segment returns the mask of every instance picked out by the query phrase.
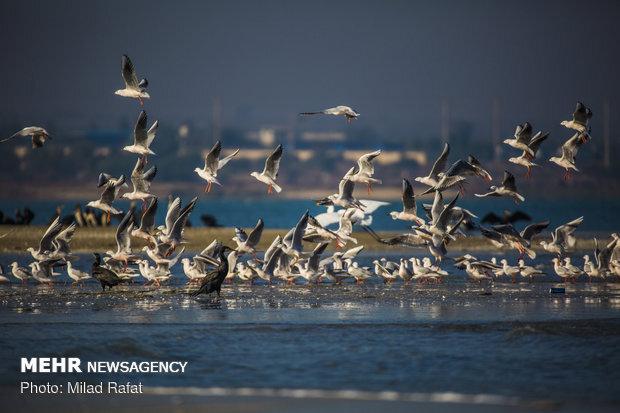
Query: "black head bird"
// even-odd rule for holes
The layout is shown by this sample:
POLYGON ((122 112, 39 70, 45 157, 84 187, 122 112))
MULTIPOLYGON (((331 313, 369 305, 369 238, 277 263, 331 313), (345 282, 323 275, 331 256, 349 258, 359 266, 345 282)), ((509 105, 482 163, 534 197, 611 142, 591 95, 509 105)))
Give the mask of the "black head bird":
POLYGON ((220 295, 221 287, 228 273, 229 267, 226 251, 233 251, 231 248, 225 245, 221 245, 217 247, 216 254, 219 261, 218 267, 207 273, 205 277, 202 280, 200 288, 191 294, 192 296, 196 296, 200 294, 209 294, 215 291, 219 297, 220 295))
POLYGON ((120 277, 113 271, 105 267, 101 266, 101 257, 99 253, 94 253, 95 260, 92 265, 91 270, 91 274, 93 278, 97 279, 100 283, 104 292, 106 286, 110 289, 114 286, 118 285, 121 281, 120 277))

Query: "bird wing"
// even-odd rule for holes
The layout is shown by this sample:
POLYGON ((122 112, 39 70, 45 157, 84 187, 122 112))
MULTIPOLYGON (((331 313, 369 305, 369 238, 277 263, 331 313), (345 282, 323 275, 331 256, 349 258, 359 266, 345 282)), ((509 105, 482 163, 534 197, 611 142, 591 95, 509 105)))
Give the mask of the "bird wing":
POLYGON ((442 211, 435 224, 438 228, 442 229, 446 229, 447 227, 448 222, 451 215, 451 212, 455 205, 459 197, 459 196, 458 192, 457 194, 450 203, 445 206, 442 211))
POLYGON ((382 150, 378 150, 373 152, 365 154, 360 157, 357 162, 359 170, 359 174, 368 176, 372 176, 374 173, 374 167, 372 162, 376 157, 380 155, 381 151, 382 150))
POLYGON ((527 145, 530 142, 531 138, 532 126, 529 122, 525 122, 522 126, 521 124, 521 129, 515 135, 517 142, 527 145))
POLYGON ((187 205, 180 211, 179 216, 175 221, 170 234, 169 235, 170 238, 176 240, 182 240, 183 232, 185 226, 190 213, 191 213, 196 203, 198 198, 196 197, 187 205))
POLYGON ((30 128, 25 128, 17 132, 11 136, 0 141, 0 143, 3 142, 5 142, 17 137, 22 137, 29 136, 28 131, 26 131, 30 128))
POLYGON ((517 192, 516 184, 514 175, 513 175, 509 172, 505 170, 502 182, 502 186, 506 189, 510 190, 514 192, 517 192))
POLYGON ((216 176, 219 164, 219 157, 221 152, 222 146, 220 141, 218 140, 211 149, 205 158, 205 169, 209 171, 212 175, 216 176))
POLYGON ((177 197, 169 204, 165 220, 166 228, 168 234, 171 230, 175 222, 179 216, 181 204, 181 201, 179 197, 177 197))
POLYGON ((325 242, 320 244, 314 249, 312 254, 308 261, 308 268, 312 270, 317 271, 319 270, 319 264, 321 256, 321 255, 325 250, 329 243, 325 242))
POLYGON ((157 210, 158 204, 158 198, 153 198, 147 208, 142 215, 140 223, 140 230, 149 233, 151 232, 154 226, 155 222, 155 218, 157 210))
POLYGON ((434 200, 430 211, 431 215, 431 220, 432 224, 435 224, 439 218, 444 208, 443 201, 443 197, 441 191, 436 191, 435 194, 434 200))
POLYGON ((218 169, 222 169, 229 161, 239 153, 240 149, 236 149, 234 152, 229 155, 219 160, 218 165, 218 169))
POLYGON ((127 88, 134 89, 138 89, 138 81, 136 73, 133 65, 130 59, 127 55, 123 55, 122 60, 122 75, 125 82, 127 88))
POLYGON ((152 143, 155 138, 159 124, 158 120, 156 120, 147 132, 147 139, 146 146, 149 147, 152 143))
POLYGON ((476 169, 469 163, 463 160, 458 160, 448 170, 445 175, 448 176, 457 176, 462 175, 466 173, 475 173, 476 169))
POLYGON ((235 232, 235 235, 237 238, 240 243, 241 241, 241 243, 246 241, 248 237, 247 238, 247 234, 243 229, 236 227, 234 228, 235 232))
POLYGON ((150 189, 150 186, 157 173, 157 168, 158 167, 154 166, 141 175, 140 186, 136 189, 142 192, 148 193, 150 189))
POLYGON ((542 222, 530 224, 522 230, 520 234, 522 238, 528 241, 531 241, 532 237, 548 227, 550 222, 550 221, 547 220, 542 222))
POLYGON ((283 153, 283 148, 281 143, 269 156, 266 160, 264 169, 263 174, 268 176, 275 180, 277 178, 280 165, 281 158, 283 153))
POLYGON ((592 117, 592 113, 590 109, 585 106, 582 102, 577 102, 575 110, 573 113, 573 121, 582 125, 585 126, 590 118, 592 117))
POLYGON ((142 110, 139 115, 134 128, 134 144, 137 145, 148 146, 147 120, 147 116, 146 111, 142 110))
POLYGON ((44 252, 53 250, 53 241, 58 234, 59 234, 62 229, 62 225, 60 222, 60 217, 57 217, 50 225, 44 234, 40 241, 39 246, 39 254, 44 252))
POLYGON ((253 248, 257 246, 260 241, 262 234, 264 226, 264 221, 260 217, 256 225, 250 233, 247 238, 246 245, 253 248))
POLYGON ((145 165, 145 161, 143 157, 139 156, 133 170, 132 171, 131 176, 131 180, 132 184, 137 191, 137 188, 141 186, 141 183, 143 179, 142 173, 145 165))
POLYGON ((444 171, 446 166, 450 150, 450 147, 448 143, 445 143, 443 150, 439 157, 435 161, 429 175, 434 178, 437 179, 438 174, 444 171))
POLYGON ((303 235, 305 231, 307 224, 309 215, 309 211, 306 211, 302 216, 296 225, 292 237, 291 248, 299 252, 303 252, 303 244, 302 246, 303 239, 303 235))
POLYGON ((528 145, 528 146, 532 151, 535 155, 537 152, 539 148, 541 143, 545 141, 548 137, 550 133, 546 133, 538 132, 538 133, 534 135, 528 145))
POLYGON ((411 184, 407 179, 403 178, 402 185, 403 185, 402 189, 402 193, 403 211, 406 212, 411 212, 416 213, 416 205, 415 196, 413 188, 411 184))
POLYGON ((583 221, 584 217, 583 216, 574 220, 562 225, 558 227, 554 230, 555 238, 557 242, 562 244, 566 242, 568 243, 573 233, 577 228, 583 221))
POLYGON ((133 222, 133 210, 130 209, 123 218, 117 228, 115 236, 118 250, 116 251, 130 251, 130 241, 129 230, 133 222))

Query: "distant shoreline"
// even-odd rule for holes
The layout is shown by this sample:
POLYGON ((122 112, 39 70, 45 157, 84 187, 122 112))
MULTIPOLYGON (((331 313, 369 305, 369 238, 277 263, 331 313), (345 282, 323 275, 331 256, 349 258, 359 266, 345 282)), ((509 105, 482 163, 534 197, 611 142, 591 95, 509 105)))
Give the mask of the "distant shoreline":
MULTIPOLYGON (((14 253, 23 252, 29 247, 37 248, 40 238, 47 228, 43 226, 0 226, 0 236, 6 235, 0 239, 0 253, 14 253)), ((115 236, 116 227, 92 227, 78 228, 71 245, 74 252, 83 253, 116 249, 115 236)), ((231 239, 234 235, 234 228, 218 227, 196 227, 185 229, 185 235, 188 243, 184 245, 186 252, 200 252, 215 239, 217 239, 231 246, 235 243, 231 239)), ((469 252, 478 251, 503 251, 494 247, 486 238, 479 236, 469 236, 465 238, 459 238, 448 246, 449 251, 469 252)), ((409 248, 397 246, 391 246, 379 243, 364 232, 355 232, 351 235, 358 240, 358 245, 364 245, 367 251, 393 251, 397 252, 412 251, 427 251, 422 248, 409 248)), ((265 229, 257 250, 265 251, 277 235, 285 236, 287 229, 265 229)), ((592 251, 595 243, 589 238, 578 238, 574 251, 592 251)), ((132 239, 132 246, 136 252, 146 244, 141 239, 132 239)), ((387 237, 399 234, 399 232, 387 231, 380 232, 380 236, 387 237)), ((533 249, 538 252, 544 251, 538 244, 538 237, 533 243, 533 249)), ((349 243, 344 249, 353 248, 356 244, 349 243)), ((328 250, 333 250, 334 246, 330 245, 328 250)))

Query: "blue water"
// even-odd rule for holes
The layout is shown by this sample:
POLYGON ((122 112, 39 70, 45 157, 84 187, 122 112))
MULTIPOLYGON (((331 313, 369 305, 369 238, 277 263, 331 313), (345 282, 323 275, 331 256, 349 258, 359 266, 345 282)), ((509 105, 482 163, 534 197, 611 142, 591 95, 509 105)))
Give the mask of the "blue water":
MULTIPOLYGON (((140 285, 122 286, 103 294, 94 282, 78 289, 58 284, 51 286, 0 286, 0 385, 14 386, 20 380, 59 383, 69 380, 141 380, 145 386, 351 389, 372 391, 481 393, 515 397, 524 400, 545 400, 603 405, 620 403, 620 283, 581 283, 565 285, 566 294, 550 294, 549 287, 561 286, 548 277, 542 282, 512 284, 498 281, 486 287, 466 282, 462 272, 445 265, 451 274, 444 285, 401 284, 385 285, 379 283, 307 286, 225 285, 220 300, 213 297, 190 298, 179 266, 174 268, 175 282, 159 289, 140 285), (189 362, 188 371, 181 375, 32 375, 17 373, 19 356, 74 356, 86 361, 104 360, 127 361, 180 360, 189 362)), ((27 262, 26 255, 3 255, 0 260, 27 262)), ((82 255, 77 265, 87 269, 90 258, 82 255)), ((366 264, 373 256, 366 255, 360 261, 366 264)))
MULTIPOLYGON (((583 215, 585 219, 579 230, 587 232, 608 232, 620 229, 620 214, 615 213, 620 209, 620 199, 590 199, 570 198, 538 200, 534 199, 517 206, 512 201, 501 198, 481 199, 467 196, 458 202, 459 206, 469 209, 481 219, 485 214, 492 211, 498 215, 505 209, 513 211, 518 209, 530 215, 535 221, 550 220, 553 228, 583 215)), ((199 217, 206 213, 214 215, 221 226, 234 226, 249 227, 254 225, 259 217, 264 218, 267 228, 286 228, 294 226, 301 215, 307 209, 314 215, 324 212, 326 208, 318 206, 310 200, 269 199, 265 198, 241 199, 202 196, 199 201, 190 219, 194 225, 202 225, 199 217)), ((36 213, 34 224, 47 224, 56 206, 61 203, 54 201, 42 201, 20 202, 0 200, 0 209, 7 214, 17 208, 28 206, 36 213)), ((400 201, 393 201, 392 205, 379 208, 373 215, 373 227, 377 230, 403 230, 407 228, 406 224, 391 219, 388 212, 401 209, 400 201)), ((163 222, 167 200, 160 200, 158 215, 159 222, 163 222)), ((73 207, 80 201, 68 201, 63 203, 65 207, 64 214, 71 214, 73 207)), ((118 205, 125 210, 129 204, 119 200, 118 205)), ((418 213, 422 214, 422 208, 419 202, 418 213)), ((185 197, 182 202, 187 202, 191 198, 185 197)), ((524 226, 525 222, 520 222, 517 226, 524 226)))

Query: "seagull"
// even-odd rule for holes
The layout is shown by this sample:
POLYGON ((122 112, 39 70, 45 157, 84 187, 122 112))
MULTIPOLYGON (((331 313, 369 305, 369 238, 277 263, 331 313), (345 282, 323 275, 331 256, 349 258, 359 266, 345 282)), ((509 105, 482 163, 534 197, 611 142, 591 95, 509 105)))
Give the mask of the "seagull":
POLYGON ((305 279, 310 283, 319 282, 321 273, 319 269, 319 264, 321 255, 325 250, 329 243, 319 243, 315 248, 312 253, 309 259, 305 262, 304 266, 299 260, 295 265, 299 272, 299 276, 305 279))
POLYGON ((17 262, 12 262, 11 265, 11 272, 14 277, 20 280, 22 284, 24 284, 28 283, 29 278, 33 277, 32 273, 29 269, 24 267, 20 267, 17 262))
POLYGON ((512 283, 516 283, 516 277, 520 274, 521 270, 520 266, 511 266, 509 265, 507 260, 503 258, 500 262, 502 265, 502 269, 503 273, 512 278, 512 283))
POLYGON ((412 270, 408 267, 407 263, 408 261, 402 258, 400 258, 400 264, 398 274, 401 279, 406 283, 408 283, 412 278, 414 274, 413 274, 412 270))
POLYGON ((536 223, 529 225, 523 229, 520 233, 511 224, 495 225, 488 229, 480 226, 480 228, 482 235, 490 239, 493 244, 500 247, 506 246, 517 249, 521 255, 526 254, 532 259, 536 259, 536 253, 530 248, 532 237, 548 227, 550 221, 543 221, 545 222, 536 223))
POLYGON ((540 241, 540 245, 547 251, 556 254, 560 257, 563 256, 567 249, 574 247, 576 240, 573 234, 577 228, 583 221, 584 217, 583 216, 558 227, 552 232, 552 238, 551 242, 544 241, 540 241))
POLYGON ((479 283, 483 281, 491 281, 493 278, 493 270, 497 268, 494 264, 484 261, 476 261, 472 262, 468 261, 465 261, 466 271, 470 279, 479 283))
POLYGON ((357 262, 353 262, 351 258, 346 260, 347 264, 347 273, 355 279, 358 284, 363 282, 367 279, 372 277, 372 273, 370 271, 368 267, 360 267, 357 262))
POLYGON ((95 201, 88 202, 87 206, 95 208, 107 213, 107 222, 110 223, 110 214, 119 215, 123 213, 115 208, 111 205, 118 197, 121 187, 127 187, 124 175, 122 175, 118 178, 114 178, 106 173, 101 173, 99 177, 98 187, 102 187, 104 188, 99 199, 95 201))
POLYGON ((571 259, 570 257, 566 257, 565 259, 564 257, 564 268, 572 274, 575 279, 579 277, 583 272, 581 269, 571 263, 571 259))
POLYGON ((390 212, 390 216, 391 216, 393 220, 412 221, 420 225, 424 225, 424 220, 417 216, 416 207, 415 195, 411 183, 407 179, 403 178, 402 183, 402 195, 403 211, 394 211, 390 212))
POLYGON ((281 158, 283 153, 283 149, 281 143, 269 156, 266 160, 264 168, 261 173, 255 171, 249 174, 259 181, 268 185, 268 194, 271 194, 274 189, 277 193, 281 192, 282 188, 276 184, 276 180, 278 176, 281 158))
POLYGON ((132 63, 130 59, 127 55, 123 55, 122 60, 122 74, 125 84, 125 88, 117 90, 115 94, 120 96, 138 99, 142 107, 144 105, 143 100, 150 98, 150 95, 145 91, 148 86, 148 81, 145 77, 139 81, 132 63))
POLYGON ((156 238, 154 235, 155 215, 156 215, 158 204, 158 200, 155 196, 153 198, 148 206, 144 211, 141 216, 140 223, 138 228, 132 228, 130 233, 132 237, 142 238, 156 245, 156 238))
MULTIPOLYGON (((268 260, 266 255, 262 268, 256 264, 250 264, 252 269, 256 273, 258 277, 267 282, 271 283, 272 277, 274 277, 274 272, 277 264, 279 260, 282 255, 282 249, 278 246, 269 256, 268 260)), ((234 252, 229 253, 229 257, 234 254, 234 252)))
POLYGON ((209 294, 213 292, 216 292, 219 298, 222 284, 227 275, 229 270, 227 257, 225 256, 226 251, 233 251, 231 248, 225 245, 218 245, 216 254, 218 255, 219 264, 217 268, 211 271, 202 279, 200 288, 191 294, 192 296, 196 296, 200 294, 209 294))
POLYGON ((466 179, 467 176, 478 176, 492 182, 492 176, 485 170, 477 159, 469 154, 468 161, 460 160, 454 163, 440 179, 435 186, 433 186, 424 191, 421 195, 424 195, 436 191, 443 191, 458 185, 462 193, 463 190, 462 184, 466 179))
POLYGON ((415 247, 421 247, 426 246, 424 238, 423 238, 416 234, 411 233, 407 233, 387 238, 381 238, 371 227, 363 225, 362 229, 368 233, 378 242, 387 245, 396 246, 415 247))
POLYGON ((518 268, 519 266, 521 276, 525 278, 529 278, 530 280, 536 275, 542 275, 546 274, 543 271, 539 270, 534 267, 526 265, 523 259, 518 260, 518 268))
POLYGON ((372 162, 375 158, 381 154, 381 149, 373 152, 362 155, 357 161, 358 171, 352 175, 349 179, 354 182, 359 183, 365 183, 367 186, 368 195, 372 192, 372 184, 381 184, 383 181, 371 177, 374 175, 374 166, 372 162))
POLYGON ((146 201, 155 196, 149 192, 151 184, 157 173, 157 169, 155 165, 145 172, 144 168, 146 164, 146 158, 142 156, 139 156, 131 175, 131 180, 134 191, 125 193, 121 196, 132 201, 141 200, 145 206, 146 205, 146 201))
POLYGON ((445 143, 443 150, 439 157, 435 161, 429 175, 422 177, 416 177, 414 180, 421 183, 431 187, 436 185, 443 174, 445 170, 450 150, 450 147, 448 143, 445 143))
POLYGON ((54 247, 53 257, 63 260, 67 262, 76 258, 72 255, 70 244, 77 228, 77 224, 74 222, 61 231, 54 239, 52 243, 54 247))
POLYGON ((209 152, 205 158, 205 164, 203 169, 197 167, 194 170, 198 175, 200 177, 208 182, 208 184, 205 189, 205 192, 210 192, 213 183, 221 187, 221 183, 217 179, 218 170, 222 169, 229 161, 239 153, 239 149, 237 149, 231 154, 221 159, 220 160, 220 155, 222 148, 221 142, 218 140, 209 152))
POLYGON ((86 272, 73 268, 71 261, 67 261, 67 275, 73 280, 73 284, 79 284, 79 283, 91 278, 90 274, 86 272))
POLYGON ((548 138, 549 134, 547 133, 538 132, 530 141, 527 146, 531 151, 531 152, 523 150, 522 154, 518 157, 513 157, 509 158, 509 162, 519 165, 523 166, 528 169, 525 177, 528 178, 531 176, 531 168, 538 165, 531 161, 535 158, 538 151, 540 144, 548 138))
POLYGON ((47 139, 52 139, 48 132, 44 128, 35 126, 29 126, 31 127, 26 127, 11 136, 0 141, 2 143, 10 140, 17 137, 31 137, 32 143, 32 148, 40 148, 43 146, 47 139))
POLYGON ((563 266, 559 258, 556 257, 552 259, 554 271, 563 281, 574 281, 574 274, 569 271, 568 269, 563 266))
POLYGON ((580 134, 580 138, 584 141, 590 137, 587 133, 589 120, 592 118, 593 114, 589 107, 587 107, 581 102, 577 102, 575 110, 573 113, 573 118, 570 120, 561 121, 561 125, 569 129, 575 130, 580 134))
POLYGON ((158 127, 158 121, 155 121, 151 127, 147 130, 147 114, 143 109, 139 115, 134 128, 134 141, 132 145, 126 146, 122 149, 125 151, 137 154, 145 157, 149 155, 155 155, 155 153, 149 148, 155 138, 158 127))
MULTIPOLYGON (((171 226, 167 226, 167 232, 159 237, 158 241, 169 246, 166 256, 169 256, 176 248, 180 244, 184 243, 183 235, 187 221, 197 202, 198 197, 194 197, 186 206, 181 209, 171 226)), ((180 199, 179 204, 180 206, 180 199)))
POLYGON ((573 170, 579 172, 575 164, 575 158, 579 148, 583 143, 584 141, 582 137, 583 133, 576 133, 561 146, 561 156, 559 157, 555 156, 550 158, 549 161, 552 162, 565 169, 564 179, 566 180, 570 179, 571 175, 570 171, 573 170))
POLYGON ((117 247, 116 251, 107 251, 106 253, 113 261, 124 263, 124 268, 127 268, 128 260, 137 258, 132 254, 131 245, 131 239, 130 235, 133 227, 133 210, 128 211, 119 224, 116 231, 115 236, 117 247))
POLYGON ((322 226, 316 219, 316 218, 310 215, 308 219, 308 224, 303 239, 305 241, 315 243, 329 243, 333 241, 337 241, 337 244, 340 245, 340 241, 339 237, 337 233, 322 226))
MULTIPOLYGON (((301 217, 294 228, 289 231, 283 239, 283 245, 282 249, 285 254, 292 258, 295 262, 300 259, 303 254, 303 237, 308 223, 309 215, 309 211, 306 211, 301 217)), ((342 234, 338 235, 342 238, 342 234)))
POLYGON ((256 257, 256 249, 261 238, 264 227, 264 221, 260 217, 255 226, 252 230, 248 236, 244 230, 239 228, 235 227, 235 231, 236 235, 231 239, 236 242, 237 246, 238 247, 234 250, 240 255, 247 253, 251 254, 256 257))
POLYGON ((526 201, 524 197, 518 193, 515 181, 515 177, 508 171, 504 171, 504 175, 501 186, 491 186, 489 192, 482 194, 475 194, 475 196, 479 197, 496 196, 494 197, 508 196, 514 199, 515 203, 526 201))
POLYGON ((529 146, 529 144, 532 138, 532 126, 528 121, 520 125, 517 125, 514 135, 514 138, 508 138, 502 142, 516 149, 520 149, 528 154, 532 157, 534 156, 534 153, 529 146))
POLYGON ((314 115, 321 114, 339 116, 345 116, 348 123, 357 118, 360 114, 348 106, 341 105, 335 107, 326 109, 321 111, 313 112, 303 112, 299 115, 314 115))
POLYGON ((60 217, 57 217, 50 225, 42 237, 40 241, 38 251, 31 247, 27 248, 27 250, 35 260, 40 261, 44 261, 49 260, 53 258, 53 254, 56 248, 53 243, 54 240, 57 236, 63 230, 63 226, 60 221, 60 217))
POLYGON ((353 208, 357 208, 361 210, 365 210, 365 204, 356 199, 353 195, 353 191, 356 183, 351 179, 354 174, 355 167, 349 168, 349 170, 340 181, 339 186, 339 192, 318 200, 316 200, 317 205, 328 205, 338 206, 346 209, 353 208))
POLYGON ((95 260, 92 264, 91 269, 91 273, 92 277, 99 281, 101 285, 103 291, 105 291, 105 287, 111 288, 121 283, 121 279, 116 272, 112 270, 101 265, 101 257, 99 253, 94 253, 95 260))
POLYGON ((394 273, 390 271, 382 265, 380 261, 375 259, 372 263, 374 264, 374 269, 375 275, 376 275, 381 278, 384 282, 384 283, 388 283, 394 281, 398 276, 398 272, 394 273))
POLYGON ((52 264, 48 262, 36 262, 36 261, 32 263, 31 262, 30 266, 32 277, 40 283, 49 284, 53 283, 51 267, 52 264))

